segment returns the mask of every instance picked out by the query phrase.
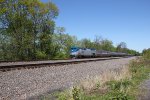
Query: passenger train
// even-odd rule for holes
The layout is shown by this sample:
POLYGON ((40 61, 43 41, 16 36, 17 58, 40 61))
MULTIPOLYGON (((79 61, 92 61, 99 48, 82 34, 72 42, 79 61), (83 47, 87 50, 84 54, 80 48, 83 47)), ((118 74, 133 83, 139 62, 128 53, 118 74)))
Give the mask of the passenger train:
POLYGON ((71 58, 76 58, 91 57, 117 57, 130 56, 130 55, 125 53, 119 52, 114 52, 102 50, 98 50, 94 49, 86 48, 72 47, 70 53, 71 58))

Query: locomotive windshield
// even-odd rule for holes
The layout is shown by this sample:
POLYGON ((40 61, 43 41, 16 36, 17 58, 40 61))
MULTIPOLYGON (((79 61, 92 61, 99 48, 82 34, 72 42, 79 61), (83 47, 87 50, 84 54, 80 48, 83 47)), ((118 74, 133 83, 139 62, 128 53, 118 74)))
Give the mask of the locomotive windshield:
POLYGON ((74 47, 72 49, 71 47, 71 52, 77 52, 79 49, 80 48, 74 47))

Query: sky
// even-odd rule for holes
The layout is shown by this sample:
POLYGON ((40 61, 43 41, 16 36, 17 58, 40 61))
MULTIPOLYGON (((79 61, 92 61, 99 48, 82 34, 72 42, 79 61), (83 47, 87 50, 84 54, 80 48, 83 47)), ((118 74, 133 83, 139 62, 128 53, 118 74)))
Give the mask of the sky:
MULTIPOLYGON (((87 38, 93 40, 96 36, 100 36, 104 38, 106 38, 110 40, 114 43, 115 46, 121 42, 125 42, 126 43, 128 48, 136 50, 140 52, 144 49, 146 48, 150 48, 150 0, 49 0, 56 4, 59 9, 59 15, 56 20, 55 18, 56 24, 56 26, 66 27, 66 33, 76 36, 79 39, 87 38)), ((50 1, 48 0, 41 0, 44 2, 50 1)))

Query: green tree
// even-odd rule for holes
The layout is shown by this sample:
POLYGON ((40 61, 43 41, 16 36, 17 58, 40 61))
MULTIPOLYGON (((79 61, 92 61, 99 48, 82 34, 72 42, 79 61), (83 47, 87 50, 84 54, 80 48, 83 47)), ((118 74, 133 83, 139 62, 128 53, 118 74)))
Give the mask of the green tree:
POLYGON ((150 60, 150 48, 148 49, 144 49, 142 52, 143 58, 146 60, 150 60))
POLYGON ((81 47, 86 48, 94 48, 94 42, 93 42, 89 39, 85 39, 87 38, 83 39, 79 42, 81 42, 81 47))
MULTIPOLYGON (((52 2, 44 3, 39 0, 0 0, 0 10, 1 8, 0 15, 0 29, 4 30, 6 32, 2 33, 1 33, 3 37, 7 37, 8 40, 9 38, 9 43, 7 42, 9 46, 8 48, 10 49, 12 54, 13 54, 13 58, 21 60, 28 59, 36 59, 36 54, 37 54, 36 50, 46 53, 48 55, 50 55, 48 51, 50 50, 51 38, 51 34, 55 33, 54 32, 55 23, 53 19, 55 19, 58 15, 58 8, 52 2)), ((6 52, 3 48, 2 51, 2 52, 6 52)))
POLYGON ((119 52, 127 52, 127 46, 125 42, 122 42, 118 44, 116 49, 118 53, 119 52))
POLYGON ((102 50, 113 51, 114 51, 114 49, 113 42, 109 40, 105 39, 106 40, 102 40, 101 44, 102 48, 102 50))
POLYGON ((58 48, 56 49, 55 49, 57 53, 57 55, 53 55, 57 58, 68 58, 70 54, 70 48, 73 46, 77 46, 77 38, 74 36, 70 36, 70 35, 65 33, 65 28, 61 27, 57 27, 59 28, 56 28, 56 34, 53 35, 53 43, 52 41, 53 45, 53 48, 58 48))
POLYGON ((99 36, 95 36, 94 43, 94 47, 97 51, 98 50, 102 49, 102 44, 101 46, 103 39, 103 38, 99 36))

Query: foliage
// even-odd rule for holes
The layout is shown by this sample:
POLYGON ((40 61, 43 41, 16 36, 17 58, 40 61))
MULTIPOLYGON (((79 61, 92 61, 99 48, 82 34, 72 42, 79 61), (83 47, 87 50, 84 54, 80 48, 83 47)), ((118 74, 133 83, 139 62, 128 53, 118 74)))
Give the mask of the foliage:
POLYGON ((140 54, 140 53, 134 50, 130 49, 127 48, 127 44, 125 42, 121 42, 117 45, 116 50, 118 52, 122 52, 127 53, 132 55, 139 56, 140 54))
POLYGON ((115 47, 113 46, 113 42, 107 39, 102 39, 102 37, 100 37, 96 36, 94 42, 93 42, 89 39, 82 39, 80 42, 81 45, 80 46, 84 48, 95 48, 97 50, 104 50, 111 51, 115 51, 115 47))
POLYGON ((116 50, 119 52, 126 52, 127 46, 125 42, 122 42, 118 44, 116 50))
POLYGON ((113 51, 114 48, 113 43, 112 41, 106 39, 102 41, 101 46, 102 44, 102 49, 108 51, 113 51))
POLYGON ((103 39, 102 37, 98 36, 96 36, 93 42, 89 39, 86 39, 86 38, 79 41, 77 45, 77 46, 85 48, 95 48, 97 50, 103 50, 117 52, 123 52, 133 55, 139 55, 139 53, 138 52, 134 50, 128 49, 126 43, 125 42, 121 42, 117 47, 114 46, 112 41, 107 39, 103 39))
POLYGON ((146 60, 150 60, 150 48, 148 49, 144 49, 142 53, 143 54, 143 58, 146 60))
POLYGON ((36 58, 40 60, 41 59, 45 59, 47 55, 46 54, 45 52, 37 51, 36 52, 36 58))
POLYGON ((2 59, 24 60, 27 59, 38 59, 36 55, 37 54, 36 51, 37 49, 41 51, 41 52, 45 52, 48 55, 50 55, 48 51, 50 50, 49 46, 51 43, 51 37, 50 35, 54 33, 54 30, 55 24, 53 20, 58 14, 58 9, 52 2, 44 3, 38 0, 2 0, 0 5, 0 9, 2 9, 0 13, 0 35, 2 39, 3 37, 1 52, 3 53, 3 57, 2 59), (9 49, 6 51, 4 50, 9 49), (10 55, 10 56, 8 55, 9 53, 10 55), (7 45, 6 47, 4 46, 7 45))
POLYGON ((70 54, 70 48, 73 46, 77 45, 77 38, 75 36, 71 36, 67 34, 63 33, 65 32, 61 30, 57 30, 59 29, 63 29, 61 28, 56 28, 58 29, 55 31, 59 32, 52 35, 52 42, 53 48, 57 47, 57 49, 54 49, 57 51, 57 55, 54 56, 54 58, 69 58, 70 54))
POLYGON ((76 88, 78 87, 73 87, 72 91, 73 99, 76 100, 80 100, 80 89, 76 88))

